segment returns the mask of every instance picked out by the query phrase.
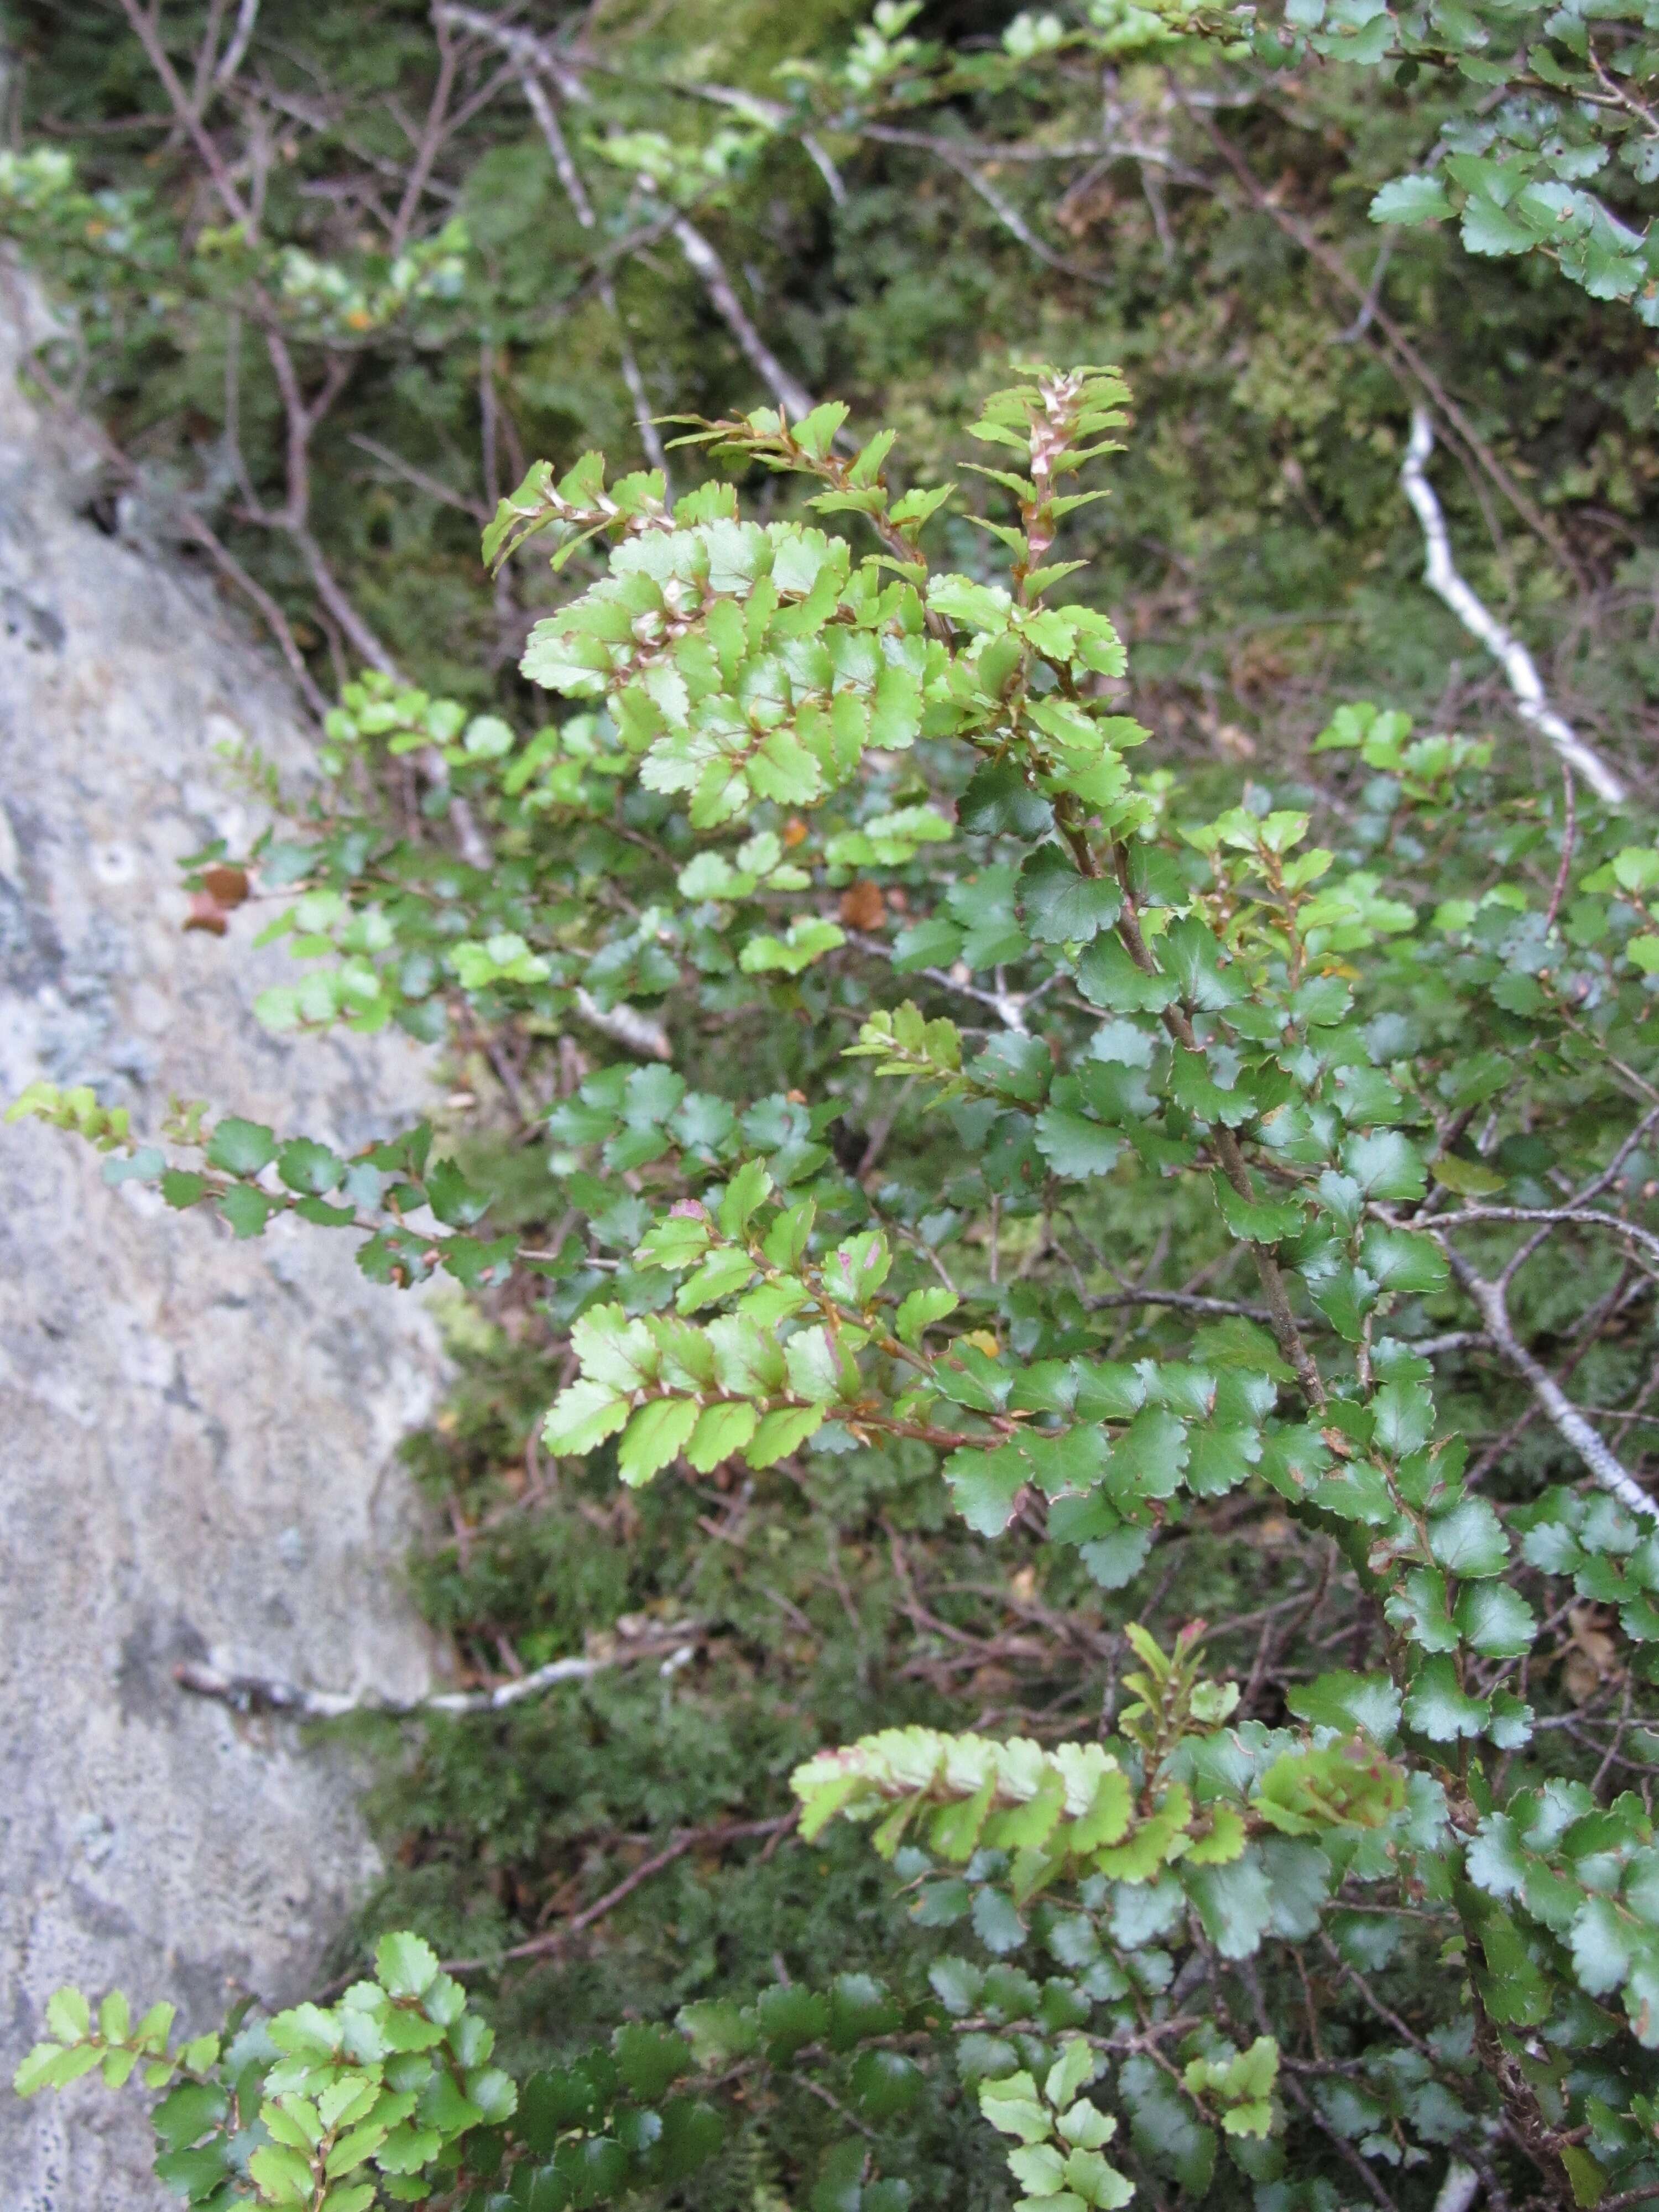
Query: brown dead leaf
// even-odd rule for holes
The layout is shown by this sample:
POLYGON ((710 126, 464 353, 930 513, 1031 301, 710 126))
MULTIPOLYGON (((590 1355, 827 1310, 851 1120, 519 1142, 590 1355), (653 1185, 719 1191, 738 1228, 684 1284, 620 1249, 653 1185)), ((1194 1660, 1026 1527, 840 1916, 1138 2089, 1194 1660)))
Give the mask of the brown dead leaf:
POLYGON ((242 903, 249 895, 249 884, 246 871, 234 865, 216 863, 201 871, 201 883, 204 890, 223 908, 232 909, 242 903))
POLYGON ((885 919, 885 902, 882 889, 872 880, 863 879, 854 884, 841 895, 838 909, 841 921, 848 926, 866 932, 880 929, 885 919))
POLYGON ((200 931, 222 937, 227 933, 228 923, 227 912, 209 891, 200 891, 191 895, 186 918, 182 926, 185 932, 200 931))
POLYGON ((1619 1660, 1617 1639, 1612 1632, 1614 1616, 1606 1608, 1588 1602, 1573 1606, 1568 1612, 1568 1639, 1562 1648, 1564 1686, 1576 1704, 1586 1704, 1606 1683, 1621 1679, 1624 1670, 1619 1660))

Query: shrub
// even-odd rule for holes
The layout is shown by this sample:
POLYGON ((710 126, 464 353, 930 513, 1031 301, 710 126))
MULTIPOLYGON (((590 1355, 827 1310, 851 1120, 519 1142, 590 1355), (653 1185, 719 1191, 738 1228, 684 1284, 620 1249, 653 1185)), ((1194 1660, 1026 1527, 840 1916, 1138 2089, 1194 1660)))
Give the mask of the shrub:
POLYGON ((446 1273, 481 1297, 529 1278, 567 1370, 544 1425, 544 1450, 637 1489, 738 1472, 761 1488, 861 1474, 871 1514, 902 1471, 986 1547, 1016 1543, 1079 1619, 1117 1618, 1132 1664, 1102 1711, 1012 1736, 908 1723, 817 1752, 792 1776, 801 1838, 861 1823, 908 1902, 911 1938, 884 1982, 860 1972, 688 2005, 513 2085, 456 1978, 416 1936, 386 1938, 372 1982, 169 2052, 169 2014, 61 1992, 18 2088, 61 2087, 94 2069, 157 2089, 158 2173, 195 2203, 345 2211, 417 2197, 532 2212, 684 2185, 778 2075, 808 2075, 856 2130, 824 2165, 814 2205, 896 2212, 906 2184, 876 2175, 921 2096, 962 2087, 1031 2212, 1206 2193, 1273 2211, 1404 2189, 1614 2206, 1659 2193, 1659 1869, 1646 1784, 1659 1560, 1655 1504, 1534 1347, 1546 1330, 1583 1346, 1651 1291, 1659 854, 1620 821, 1504 785, 1486 742, 1413 732, 1401 714, 1345 708, 1314 748, 1337 780, 1204 809, 1118 706, 1126 652, 1064 542, 1126 416, 1115 371, 1035 368, 983 407, 980 495, 896 488, 891 433, 852 441, 842 406, 687 424, 686 438, 782 502, 710 480, 670 505, 660 475, 535 466, 485 533, 492 562, 543 535, 584 588, 531 632, 523 672, 566 705, 529 737, 382 676, 349 686, 327 727, 338 777, 313 821, 245 854, 196 855, 194 887, 234 906, 247 874, 293 896, 275 923, 302 971, 263 1007, 273 1026, 436 1029, 446 1006, 482 1037, 555 1038, 574 1019, 618 1048, 525 1117, 550 1140, 544 1193, 459 1164, 422 1127, 347 1158, 304 1137, 183 1109, 164 1152, 87 1094, 36 1087, 18 1103, 103 1147, 106 1169, 252 1237, 281 1213, 354 1236, 367 1273, 404 1286, 446 1273), (1228 1627, 1255 1655, 1240 1680, 1206 1667, 1201 1620, 1162 1644, 1141 1624, 1209 1540, 1271 1547, 1279 1529, 1306 1547, 1310 1581, 1228 1627), (1435 1359, 1455 1376, 1508 1375, 1553 1438, 1551 1486, 1496 1447, 1476 1458, 1436 1401, 1435 1359), (423 760, 429 813, 464 820, 469 860, 385 811, 383 759, 423 760), (980 526, 987 558, 951 569, 932 556, 949 516, 980 526), (1563 1627, 1601 1639, 1593 1681, 1573 1674, 1563 1627))

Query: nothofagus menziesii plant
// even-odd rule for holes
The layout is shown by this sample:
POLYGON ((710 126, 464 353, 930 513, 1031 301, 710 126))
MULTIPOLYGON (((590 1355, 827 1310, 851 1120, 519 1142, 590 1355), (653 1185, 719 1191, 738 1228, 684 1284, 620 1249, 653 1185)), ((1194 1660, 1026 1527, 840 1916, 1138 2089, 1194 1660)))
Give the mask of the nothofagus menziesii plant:
MULTIPOLYGON (((284 1215, 352 1237, 369 1276, 403 1287, 441 1276, 535 1318, 540 1462, 589 1503, 629 1493, 629 1544, 648 1547, 653 1499, 876 1524, 933 1651, 963 1646, 977 1668, 866 1691, 879 1725, 750 1776, 744 1838, 776 1863, 868 1844, 882 1861, 883 1971, 792 1976, 787 1920, 768 1931, 777 1968, 737 1994, 697 1996, 514 2080, 463 1985, 479 1967, 398 1932, 343 1994, 172 2047, 169 2012, 61 1992, 16 2086, 30 2095, 97 2071, 156 2094, 157 2174, 194 2203, 351 2212, 395 2201, 544 2212, 617 2200, 781 2201, 733 2150, 805 2087, 833 2131, 808 2186, 820 2212, 896 2212, 935 2175, 1041 2212, 1127 2203, 1632 2205, 1659 2195, 1659 1861, 1650 1808, 1659 1514, 1618 1440, 1640 1432, 1658 1231, 1646 1225, 1659 1121, 1659 854, 1631 812, 1506 781, 1487 740, 1413 732, 1401 712, 1346 705, 1318 738, 1293 804, 1255 784, 1209 813, 1120 702, 1126 650, 1066 542, 1127 417, 1114 370, 1033 367, 984 403, 975 490, 896 489, 894 433, 854 441, 842 405, 681 423, 682 442, 730 468, 672 501, 660 472, 533 466, 484 534, 492 563, 541 535, 582 587, 531 631, 522 665, 550 718, 531 733, 370 672, 328 717, 329 788, 292 830, 191 864, 230 906, 257 884, 299 968, 262 1006, 278 1029, 453 1021, 524 1049, 506 1072, 530 1138, 467 1163, 423 1125, 355 1155, 191 1103, 152 1143, 89 1093, 36 1085, 17 1103, 102 1148, 106 1169, 251 1238, 284 1215), (1054 1634, 1022 1729, 963 1723, 1012 1704, 1019 1655, 927 1607, 905 1564, 917 1531, 1054 1634), (453 842, 384 797, 411 755, 453 842), (1172 1591, 1212 1610, 1159 1637, 1172 1591), (1580 1360, 1618 1410, 1566 1395, 1580 1360), (591 1049, 557 1045, 577 1009, 591 1049)), ((679 1680, 706 1622, 665 1668, 660 1755, 672 1760, 679 1680)))

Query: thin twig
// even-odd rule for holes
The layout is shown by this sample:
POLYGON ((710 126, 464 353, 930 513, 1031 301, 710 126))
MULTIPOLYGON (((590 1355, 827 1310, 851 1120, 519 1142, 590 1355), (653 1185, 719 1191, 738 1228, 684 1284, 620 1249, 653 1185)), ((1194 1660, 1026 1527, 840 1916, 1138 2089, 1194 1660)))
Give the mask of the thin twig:
MULTIPOLYGON (((1371 316, 1381 340, 1378 349, 1403 383, 1426 395, 1495 485, 1539 538, 1571 574, 1579 573, 1558 530, 1481 439, 1465 413, 1401 328, 1376 302, 1371 316)), ((1349 296, 1363 305, 1367 290, 1347 269, 1340 254, 1308 224, 1280 204, 1261 184, 1237 148, 1202 111, 1204 103, 1171 80, 1172 95, 1209 137, 1255 208, 1297 244, 1349 296)))
POLYGON ((1041 262, 1060 273, 1098 287, 1109 281, 1104 274, 1082 266, 1046 244, 973 162, 946 139, 932 139, 924 142, 932 155, 957 175, 991 210, 1003 227, 1041 262))
POLYGON ((381 462, 385 466, 434 500, 463 512, 477 520, 487 521, 494 508, 455 491, 370 436, 353 431, 348 434, 349 441, 381 462))
POLYGON ((403 251, 418 212, 420 202, 447 131, 447 114, 459 59, 441 15, 434 15, 434 27, 439 46, 439 64, 427 113, 402 197, 392 225, 389 251, 395 255, 403 251))
POLYGON ((1604 1228, 1637 1242, 1655 1255, 1659 1257, 1659 1235, 1614 1214, 1577 1205, 1556 1208, 1529 1208, 1468 1204, 1431 1224, 1436 1232, 1468 1222, 1498 1221, 1533 1224, 1575 1223, 1604 1228))
POLYGON ((200 515, 188 508, 177 509, 180 531, 202 548, 222 574, 255 605, 270 633, 308 707, 320 722, 327 709, 327 701, 310 672, 287 618, 277 603, 236 559, 200 515))
POLYGON ((260 0, 240 0, 236 23, 230 40, 214 72, 213 82, 216 87, 224 86, 233 80, 246 55, 257 24, 260 0))
MULTIPOLYGON (((540 40, 462 6, 440 5, 434 15, 490 40, 511 57, 522 94, 544 136, 562 185, 582 228, 590 233, 597 229, 597 216, 541 77, 547 76, 567 100, 583 100, 586 96, 578 72, 540 40)), ((647 462, 668 478, 666 455, 607 264, 602 270, 598 286, 601 300, 617 330, 621 371, 647 462)))
POLYGON ((136 0, 121 0, 122 9, 163 86, 177 118, 189 134, 232 218, 253 228, 252 210, 237 189, 213 138, 193 106, 161 40, 159 26, 159 0, 149 12, 140 9, 136 0))
MULTIPOLYGON (((1241 1317, 1271 1327, 1274 1316, 1266 1308, 1242 1302, 1176 1291, 1138 1288, 1131 1291, 1106 1294, 1091 1294, 1081 1301, 1090 1311, 1109 1310, 1156 1304, 1195 1313, 1241 1317)), ((1333 1327, 1321 1316, 1314 1316, 1304 1318, 1301 1326, 1318 1329, 1333 1327)))
MULTIPOLYGON (((616 327, 623 377, 633 405, 636 424, 647 461, 668 479, 666 455, 622 313, 610 266, 605 266, 598 281, 600 297, 616 327)), ((527 71, 520 76, 521 91, 541 130, 562 185, 582 228, 591 233, 597 228, 597 215, 570 151, 556 112, 538 78, 527 71)))
POLYGON ((1399 234, 1397 228, 1391 227, 1384 231, 1364 297, 1353 323, 1334 337, 1329 343, 1338 345, 1351 345, 1364 336, 1375 318, 1381 298, 1382 283, 1399 234))
POLYGON ((767 1820, 734 1822, 684 1832, 647 1860, 590 1905, 544 1935, 504 1950, 495 1957, 444 1961, 444 1971, 455 1973, 493 1968, 503 1962, 548 1955, 604 1917, 646 1882, 690 1852, 703 1848, 717 1848, 732 1842, 764 1837, 775 1839, 794 1826, 799 1816, 799 1808, 767 1820))
POLYGON ((687 263, 704 285, 711 301, 744 355, 769 390, 779 410, 792 422, 799 422, 812 412, 816 404, 811 396, 772 354, 739 300, 723 263, 703 234, 683 214, 670 225, 687 263))

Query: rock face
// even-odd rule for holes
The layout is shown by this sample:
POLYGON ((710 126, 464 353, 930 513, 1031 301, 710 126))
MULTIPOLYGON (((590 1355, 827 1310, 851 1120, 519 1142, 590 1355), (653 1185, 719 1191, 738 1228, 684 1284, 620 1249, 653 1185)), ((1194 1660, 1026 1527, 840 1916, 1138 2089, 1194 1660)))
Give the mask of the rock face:
MULTIPOLYGON (((28 1123, 0 1133, 0 2081, 41 2032, 45 1998, 64 1979, 179 2000, 187 2020, 215 2025, 234 1987, 271 1999, 295 1996, 374 1863, 344 1754, 179 1692, 170 1670, 182 1658, 334 1688, 418 1693, 431 1656, 397 1583, 406 1496, 392 1459, 399 1437, 431 1407, 441 1371, 434 1324, 414 1301, 363 1282, 347 1239, 314 1230, 236 1244, 212 1221, 166 1211, 152 1193, 104 1186, 94 1156, 55 1133, 28 1123)), ((173 1092, 348 1146, 416 1118, 427 1083, 420 1055, 398 1041, 276 1042, 256 1026, 252 998, 290 963, 246 949, 256 926, 240 915, 228 939, 182 933, 176 860, 216 833, 240 838, 259 806, 218 756, 228 742, 255 746, 291 778, 307 757, 285 690, 204 584, 76 514, 92 489, 73 447, 18 395, 16 363, 31 303, 0 270, 0 1094, 38 1078, 94 1084, 151 1134, 173 1092)), ((175 2203, 153 2179, 142 2098, 90 2083, 21 2106, 0 2086, 0 2195, 9 2212, 155 2212, 175 2203)))

